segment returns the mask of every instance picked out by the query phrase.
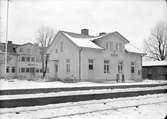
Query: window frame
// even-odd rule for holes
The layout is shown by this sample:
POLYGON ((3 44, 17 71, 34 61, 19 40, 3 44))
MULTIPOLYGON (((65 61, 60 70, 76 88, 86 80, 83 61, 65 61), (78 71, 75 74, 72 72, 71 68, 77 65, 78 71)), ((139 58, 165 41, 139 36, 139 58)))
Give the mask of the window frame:
POLYGON ((26 61, 26 57, 24 56, 21 57, 21 62, 25 62, 26 61), (24 59, 24 60, 23 61, 23 59, 24 59))
POLYGON ((92 59, 88 59, 88 70, 90 71, 94 70, 94 60, 92 59))
POLYGON ((31 57, 30 59, 30 57, 26 57, 26 62, 30 62, 31 57))
POLYGON ((131 62, 131 73, 135 73, 135 62, 131 62))
POLYGON ((63 52, 63 42, 61 40, 60 45, 60 51, 63 52))
POLYGON ((10 73, 10 67, 8 65, 6 68, 6 73, 10 73))
POLYGON ((66 59, 66 72, 69 73, 70 71, 70 59, 66 59))
POLYGON ((110 60, 104 60, 104 73, 106 74, 110 73, 110 60))
POLYGON ((21 67, 21 73, 25 73, 26 71, 24 67, 21 67))
POLYGON ((119 61, 121 62, 118 62, 118 73, 122 73, 123 71, 123 65, 124 65, 123 61, 119 61))
POLYGON ((113 42, 114 41, 111 41, 110 44, 110 51, 113 51, 114 49, 113 45, 114 47, 113 42))
POLYGON ((13 66, 11 70, 12 73, 15 73, 16 71, 16 67, 13 66))

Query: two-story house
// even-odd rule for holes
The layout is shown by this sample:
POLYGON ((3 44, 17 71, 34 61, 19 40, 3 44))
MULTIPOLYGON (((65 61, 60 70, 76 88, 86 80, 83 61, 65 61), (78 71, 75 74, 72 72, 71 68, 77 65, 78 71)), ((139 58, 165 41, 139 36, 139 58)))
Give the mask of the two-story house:
POLYGON ((50 70, 49 74, 50 78, 57 78, 63 80, 69 80, 71 79, 77 81, 91 81, 100 82, 113 80, 122 81, 133 79, 138 80, 142 79, 142 60, 143 52, 139 51, 139 50, 129 43, 129 41, 118 32, 106 33, 100 33, 99 36, 90 36, 88 29, 82 29, 81 34, 68 32, 64 31, 59 31, 51 45, 48 49, 49 59, 49 70, 50 70))
POLYGON ((18 47, 17 47, 16 51, 18 56, 17 63, 17 76, 21 77, 22 78, 26 78, 41 77, 42 75, 42 65, 41 61, 40 48, 31 43, 27 43, 22 45, 18 47))
POLYGON ((23 45, 13 44, 10 40, 7 45, 8 46, 7 53, 7 60, 6 73, 5 70, 5 43, 0 43, 0 51, 1 49, 0 56, 0 78, 5 78, 3 77, 12 78, 19 78, 23 79, 24 78, 28 78, 41 77, 42 75, 42 65, 40 52, 40 48, 37 46, 31 43, 21 44, 23 45))

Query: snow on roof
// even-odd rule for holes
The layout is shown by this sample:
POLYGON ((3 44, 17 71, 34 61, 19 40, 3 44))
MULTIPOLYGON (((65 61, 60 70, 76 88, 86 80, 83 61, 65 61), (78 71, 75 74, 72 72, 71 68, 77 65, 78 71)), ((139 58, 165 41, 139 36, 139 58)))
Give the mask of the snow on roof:
POLYGON ((66 37, 67 37, 74 43, 78 46, 81 47, 89 48, 100 49, 104 49, 102 48, 91 41, 93 37, 74 37, 73 35, 73 37, 66 32, 63 32, 66 37))
POLYGON ((143 62, 142 66, 167 66, 167 61, 146 61, 148 62, 143 62))
POLYGON ((145 53, 141 51, 133 45, 129 43, 127 44, 125 44, 125 50, 128 52, 134 53, 145 54, 145 53))

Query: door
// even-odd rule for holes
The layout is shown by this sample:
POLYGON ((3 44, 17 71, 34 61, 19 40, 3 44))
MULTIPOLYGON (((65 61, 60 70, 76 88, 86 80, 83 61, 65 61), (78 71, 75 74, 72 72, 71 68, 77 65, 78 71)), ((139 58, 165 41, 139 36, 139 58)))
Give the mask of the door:
POLYGON ((117 77, 117 82, 124 82, 125 78, 124 80, 123 66, 123 64, 124 66, 123 61, 119 61, 118 64, 118 73, 116 77, 117 77))
POLYGON ((131 62, 131 79, 133 79, 134 81, 135 77, 135 62, 131 62))
POLYGON ((55 66, 54 64, 55 70, 55 72, 54 73, 56 78, 58 78, 59 65, 58 61, 55 61, 55 66))
POLYGON ((93 80, 94 78, 94 60, 93 59, 89 59, 88 62, 88 80, 93 80))

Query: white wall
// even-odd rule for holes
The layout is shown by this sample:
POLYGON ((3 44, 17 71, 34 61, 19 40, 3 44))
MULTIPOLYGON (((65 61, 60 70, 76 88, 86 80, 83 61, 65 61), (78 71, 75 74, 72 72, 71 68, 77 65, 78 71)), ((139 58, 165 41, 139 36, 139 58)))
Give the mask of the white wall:
POLYGON ((50 58, 48 59, 50 60, 49 65, 49 71, 50 69, 49 76, 52 78, 54 78, 55 74, 55 62, 52 60, 57 60, 59 61, 58 78, 64 79, 67 78, 74 78, 79 79, 79 48, 78 48, 72 43, 68 40, 67 39, 63 34, 59 33, 56 38, 55 40, 49 49, 50 58), (68 74, 66 71, 66 59, 70 59, 70 71, 68 74), (63 52, 60 51, 60 49, 61 45, 60 47, 61 42, 63 42, 63 52), (56 54, 56 50, 57 48, 57 52, 56 54))
MULTIPOLYGON (((81 80, 84 81, 89 80, 93 81, 112 80, 116 80, 116 76, 118 73, 118 63, 123 60, 123 73, 125 76, 125 80, 130 79, 131 79, 131 62, 135 62, 136 68, 135 66, 136 70, 135 78, 137 79, 141 79, 141 75, 137 75, 137 70, 141 70, 141 55, 137 54, 133 54, 125 52, 124 46, 122 51, 118 51, 116 52, 117 56, 110 55, 115 51, 111 51, 110 49, 106 50, 93 49, 87 48, 82 48, 81 55, 81 80), (92 76, 90 79, 88 72, 89 72, 88 67, 88 59, 94 59, 94 69, 92 72, 92 76), (110 62, 110 73, 106 74, 104 72, 104 60, 109 60, 110 62)), ((50 71, 49 76, 54 78, 55 74, 55 62, 52 60, 59 60, 59 67, 58 78, 63 79, 68 78, 72 78, 77 77, 75 78, 79 79, 79 48, 77 47, 61 33, 58 33, 58 34, 55 40, 52 45, 49 49, 50 57, 50 61, 49 65, 50 71), (71 72, 69 73, 66 72, 66 59, 70 59, 71 63, 71 72), (63 52, 60 52, 60 45, 62 41, 63 43, 64 48, 63 52), (57 48, 57 52, 56 54, 56 50, 57 48)), ((98 40, 95 42, 101 46, 101 47, 105 48, 106 46, 106 42, 114 41, 113 42, 114 48, 115 50, 115 46, 116 42, 125 44, 127 41, 115 36, 106 36, 108 37, 104 37, 100 40, 98 40)))

